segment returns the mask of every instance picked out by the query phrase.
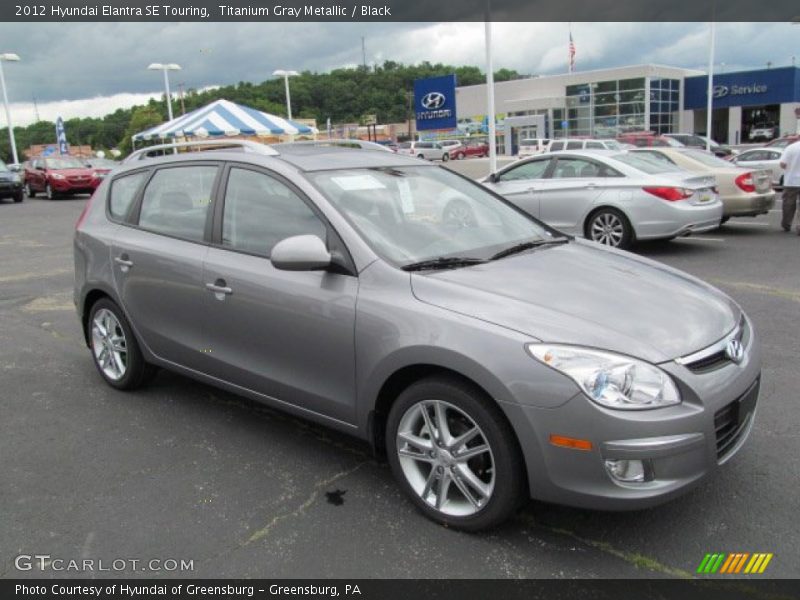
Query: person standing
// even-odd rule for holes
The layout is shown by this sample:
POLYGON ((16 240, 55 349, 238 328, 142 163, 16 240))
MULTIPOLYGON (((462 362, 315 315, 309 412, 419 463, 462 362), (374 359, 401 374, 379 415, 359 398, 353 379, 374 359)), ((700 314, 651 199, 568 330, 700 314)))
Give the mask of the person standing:
MULTIPOLYGON (((783 152, 780 161, 780 165, 784 172, 783 181, 784 185, 782 199, 782 214, 781 225, 784 231, 790 231, 797 211, 798 200, 800 200, 800 139, 786 147, 783 152)), ((797 230, 798 235, 800 235, 800 225, 798 225, 797 230)))

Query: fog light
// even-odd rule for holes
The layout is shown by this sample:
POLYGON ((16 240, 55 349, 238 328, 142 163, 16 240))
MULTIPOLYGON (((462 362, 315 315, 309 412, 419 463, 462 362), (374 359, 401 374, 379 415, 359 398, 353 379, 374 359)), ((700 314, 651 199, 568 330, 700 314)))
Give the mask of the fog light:
POLYGON ((649 470, 643 461, 639 460, 630 460, 622 459, 620 460, 605 460, 605 465, 607 470, 613 479, 625 483, 642 483, 651 479, 648 472, 649 470))

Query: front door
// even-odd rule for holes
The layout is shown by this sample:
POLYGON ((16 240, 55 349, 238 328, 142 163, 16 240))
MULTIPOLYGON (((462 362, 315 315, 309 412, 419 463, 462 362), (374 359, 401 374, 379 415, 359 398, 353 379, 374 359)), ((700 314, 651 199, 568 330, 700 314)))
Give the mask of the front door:
POLYGON ((245 166, 234 166, 228 171, 219 239, 206 255, 203 280, 205 285, 204 320, 207 348, 207 372, 221 379, 290 404, 349 423, 355 420, 355 395, 354 330, 358 279, 354 276, 324 271, 293 272, 276 269, 269 260, 271 249, 279 241, 291 236, 309 234, 317 235, 329 245, 339 243, 334 233, 299 192, 275 174, 245 166))

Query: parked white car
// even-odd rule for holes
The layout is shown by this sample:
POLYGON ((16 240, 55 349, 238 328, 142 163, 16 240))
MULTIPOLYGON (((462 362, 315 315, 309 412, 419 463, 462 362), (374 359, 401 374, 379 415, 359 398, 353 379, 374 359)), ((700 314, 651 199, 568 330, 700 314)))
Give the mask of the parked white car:
POLYGON ((566 150, 608 150, 619 151, 623 149, 617 140, 609 139, 580 139, 582 138, 572 139, 566 138, 551 141, 547 149, 548 152, 554 152, 566 150))
POLYGON ((775 149, 768 147, 747 150, 741 153, 731 160, 732 163, 738 166, 750 169, 766 170, 770 172, 774 187, 783 187, 783 170, 780 166, 780 160, 782 153, 780 149, 775 149))
POLYGON ((414 142, 404 142, 398 145, 397 154, 415 157, 428 160, 435 160, 448 161, 450 158, 450 154, 446 148, 439 142, 412 141, 414 142))
POLYGON ((518 155, 520 158, 537 155, 545 152, 550 144, 550 138, 527 138, 520 140, 519 144, 518 155))

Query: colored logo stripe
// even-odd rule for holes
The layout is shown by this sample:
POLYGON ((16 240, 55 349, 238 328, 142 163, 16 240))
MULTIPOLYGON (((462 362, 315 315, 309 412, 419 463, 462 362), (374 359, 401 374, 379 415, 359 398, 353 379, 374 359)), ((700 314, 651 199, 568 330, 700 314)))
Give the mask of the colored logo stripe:
POLYGON ((773 557, 773 553, 708 553, 704 557, 697 569, 696 573, 712 574, 716 573, 725 574, 736 574, 740 573, 751 574, 759 574, 764 572, 767 566, 773 557))

